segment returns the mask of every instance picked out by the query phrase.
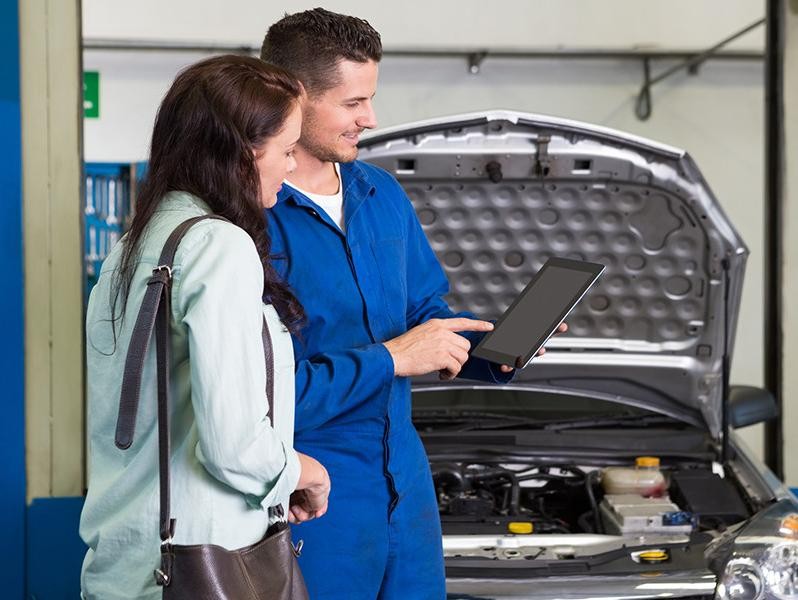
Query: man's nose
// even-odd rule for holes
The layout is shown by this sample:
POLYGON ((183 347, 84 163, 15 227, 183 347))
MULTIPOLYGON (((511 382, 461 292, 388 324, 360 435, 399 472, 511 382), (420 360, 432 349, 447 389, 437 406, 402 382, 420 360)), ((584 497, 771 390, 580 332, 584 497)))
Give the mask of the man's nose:
POLYGON ((372 129, 376 128, 377 124, 376 114, 372 102, 368 101, 363 103, 364 110, 357 120, 357 125, 365 129, 372 129))

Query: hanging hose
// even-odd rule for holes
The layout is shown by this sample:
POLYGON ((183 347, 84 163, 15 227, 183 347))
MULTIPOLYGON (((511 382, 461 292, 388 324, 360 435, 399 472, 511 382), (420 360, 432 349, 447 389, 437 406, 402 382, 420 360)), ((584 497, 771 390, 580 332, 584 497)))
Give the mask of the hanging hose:
POLYGON ((595 470, 588 473, 585 479, 586 490, 593 515, 594 526, 596 533, 603 534, 605 531, 603 523, 594 492, 593 488, 594 482, 598 483, 600 472, 599 470, 595 470))

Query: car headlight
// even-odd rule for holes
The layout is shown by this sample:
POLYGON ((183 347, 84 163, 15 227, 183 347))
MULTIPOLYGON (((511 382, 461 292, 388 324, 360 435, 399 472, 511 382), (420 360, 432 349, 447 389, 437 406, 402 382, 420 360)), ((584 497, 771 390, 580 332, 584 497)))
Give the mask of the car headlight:
POLYGON ((719 540, 707 553, 727 552, 727 557, 719 578, 715 596, 717 600, 798 600, 798 514, 774 510, 772 506, 765 513, 754 518, 751 523, 735 532, 733 540, 719 540))
POLYGON ((729 561, 717 589, 716 598, 726 600, 757 600, 761 598, 763 586, 762 575, 758 565, 750 559, 740 558, 729 561))
POLYGON ((761 570, 765 585, 775 598, 781 600, 798 599, 798 543, 794 541, 771 547, 767 552, 761 570))

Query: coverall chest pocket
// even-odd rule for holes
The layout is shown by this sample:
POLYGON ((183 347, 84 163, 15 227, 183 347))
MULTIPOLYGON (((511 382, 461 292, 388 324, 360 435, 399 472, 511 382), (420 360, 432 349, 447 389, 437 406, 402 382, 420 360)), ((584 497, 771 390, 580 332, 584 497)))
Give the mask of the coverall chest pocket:
POLYGON ((375 261, 375 268, 379 275, 386 313, 394 327, 404 330, 406 321, 407 299, 407 272, 405 240, 398 237, 398 239, 379 239, 371 242, 371 248, 375 261))

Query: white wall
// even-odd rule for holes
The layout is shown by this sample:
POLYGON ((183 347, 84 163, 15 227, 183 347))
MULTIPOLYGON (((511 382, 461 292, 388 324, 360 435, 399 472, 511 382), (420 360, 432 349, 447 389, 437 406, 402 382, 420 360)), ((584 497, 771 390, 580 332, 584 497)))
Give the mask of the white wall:
MULTIPOLYGON (((556 115, 608 125, 689 150, 751 250, 738 330, 731 382, 762 385, 763 185, 763 65, 756 62, 709 62, 697 76, 678 75, 653 88, 653 116, 643 123, 633 115, 633 101, 641 83, 642 65, 632 61, 486 59, 479 75, 469 75, 464 59, 427 59, 387 57, 383 60, 376 106, 381 127, 435 116, 491 108, 508 108, 556 115)), ((496 13, 486 12, 484 2, 467 1, 408 2, 400 3, 328 2, 324 6, 366 18, 381 31, 385 48, 605 48, 703 49, 763 16, 764 4, 745 0, 676 0, 666 3, 649 0, 521 0, 496 3, 496 13)), ((165 7, 150 0, 130 4, 105 0, 83 0, 85 39, 150 40, 259 45, 267 25, 286 13, 304 9, 319 3, 292 2, 276 7, 245 0, 218 3, 174 0, 165 7)), ((116 52, 84 51, 85 69, 101 71, 100 119, 85 121, 86 160, 127 161, 144 159, 155 108, 177 70, 203 55, 183 53, 116 52)), ((736 48, 762 50, 762 28, 741 39, 736 48)), ((743 430, 748 442, 761 455, 761 428, 743 430)), ((653 65, 654 75, 672 64, 661 61, 653 65)))
MULTIPOLYGON (((576 48, 705 48, 764 16, 764 2, 748 0, 580 0, 502 0, 488 4, 482 0, 444 0, 392 2, 377 2, 362 0, 329 0, 321 4, 328 9, 365 18, 380 31, 385 46, 390 48, 409 47, 576 48)), ((256 0, 138 0, 134 2, 119 0, 83 0, 83 33, 86 38, 188 41, 259 44, 268 25, 283 15, 319 6, 319 0, 304 1, 289 0, 279 3, 256 0)), ((761 30, 736 43, 736 48, 761 48, 764 38, 761 30)))

